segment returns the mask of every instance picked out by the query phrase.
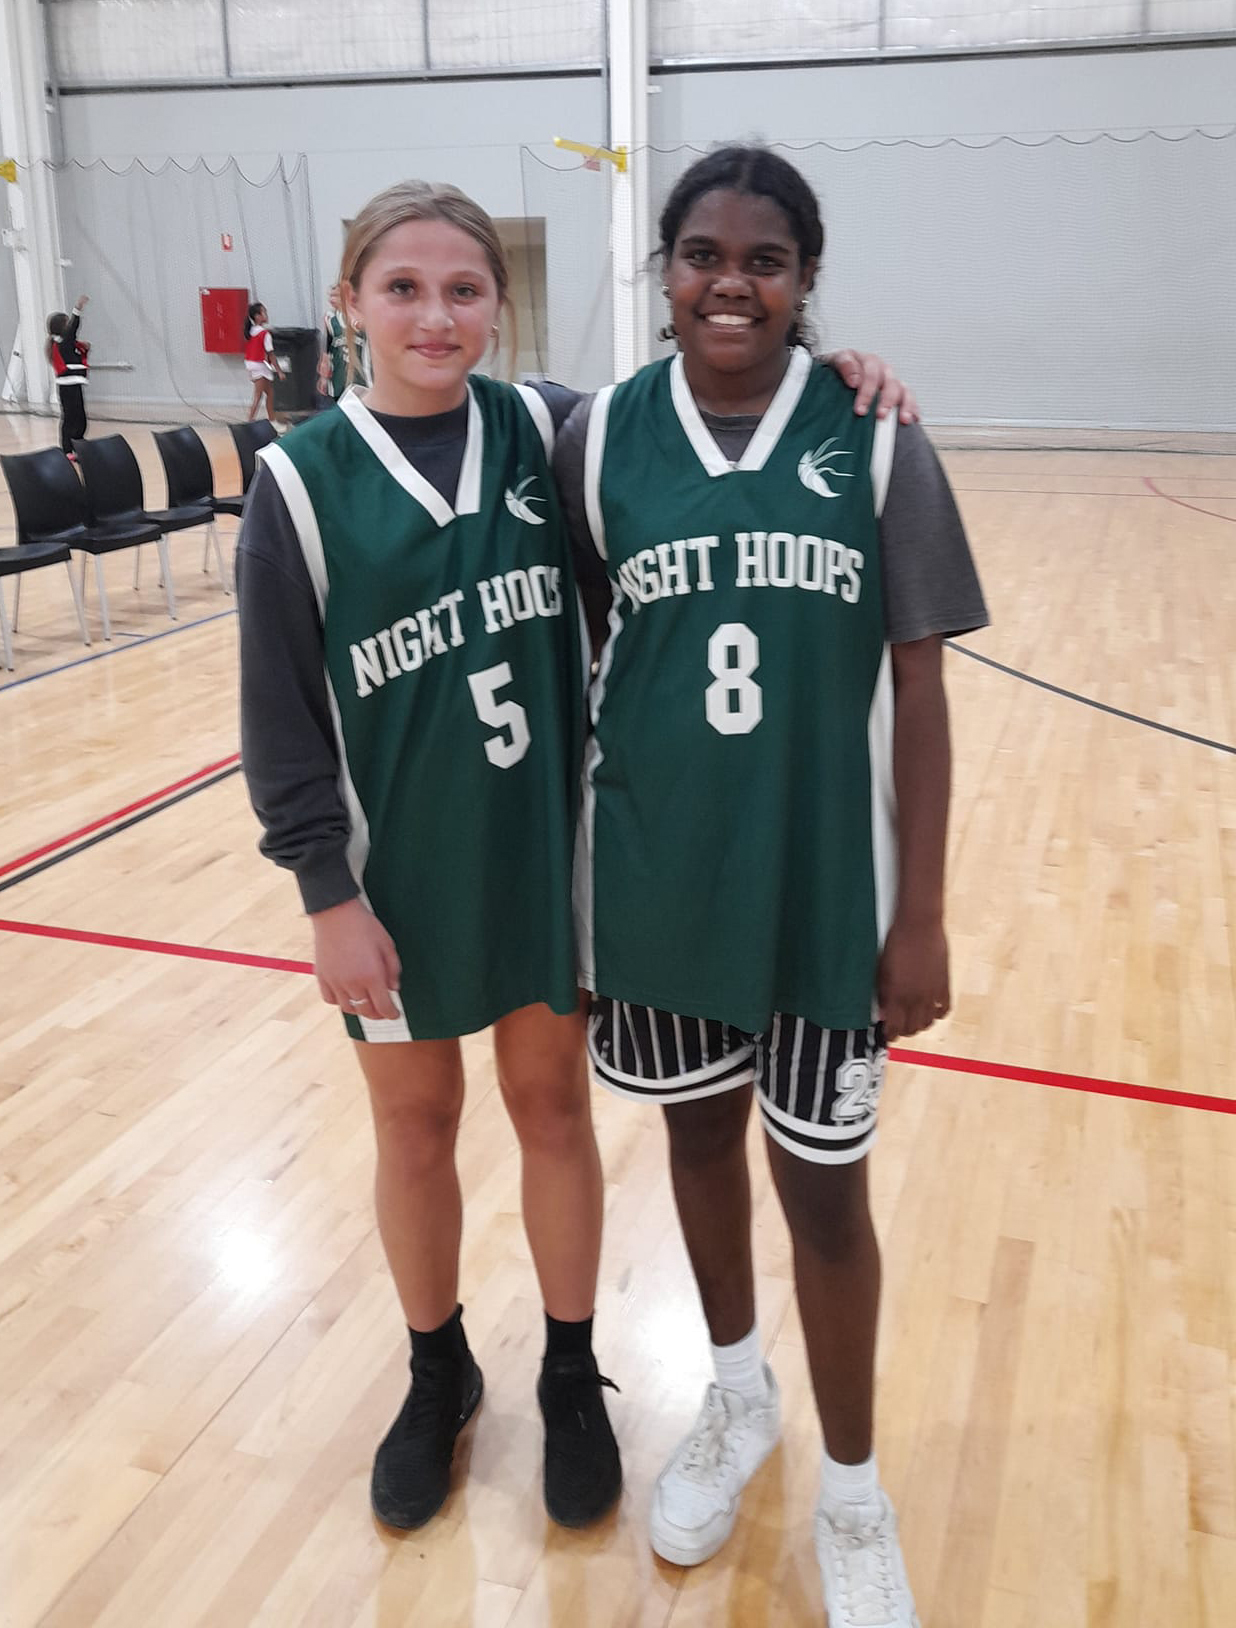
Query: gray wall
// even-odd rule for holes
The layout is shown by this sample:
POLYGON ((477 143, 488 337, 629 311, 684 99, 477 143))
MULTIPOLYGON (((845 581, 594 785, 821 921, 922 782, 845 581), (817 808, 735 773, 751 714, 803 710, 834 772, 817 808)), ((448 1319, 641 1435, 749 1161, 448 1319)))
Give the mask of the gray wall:
MULTIPOLYGON (((1207 143, 1159 143, 1039 149, 878 147, 849 156, 814 148, 800 159, 824 201, 831 243, 816 316, 827 338, 884 349, 918 385, 936 420, 1236 426, 1236 335, 1218 320, 1236 250, 1236 141, 1207 143)), ((65 152, 76 159, 234 154, 249 174, 264 173, 277 153, 308 153, 320 282, 337 265, 341 221, 378 187, 410 174, 453 180, 498 216, 545 215, 550 371, 572 383, 595 385, 608 368, 607 176, 574 170, 555 174, 554 134, 597 138, 606 126, 600 78, 83 95, 62 100, 65 152)), ((650 138, 658 148, 753 136, 780 142, 889 140, 1220 125, 1233 120, 1236 46, 839 65, 818 68, 657 75, 650 101, 650 138)), ((659 193, 693 154, 656 158, 652 184, 659 193)))

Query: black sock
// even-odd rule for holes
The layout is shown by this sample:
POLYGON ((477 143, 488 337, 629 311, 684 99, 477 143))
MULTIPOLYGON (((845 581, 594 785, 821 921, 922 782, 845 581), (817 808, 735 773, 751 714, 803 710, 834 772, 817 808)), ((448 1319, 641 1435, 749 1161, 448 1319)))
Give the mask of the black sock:
POLYGON ((461 1358, 467 1350, 467 1343, 462 1326, 462 1306, 458 1305, 451 1317, 436 1329, 424 1332, 409 1328, 413 1359, 447 1360, 461 1358))
POLYGON ((592 1355, 593 1316, 578 1322, 559 1321, 546 1312, 546 1345, 544 1361, 548 1362, 554 1359, 592 1355))

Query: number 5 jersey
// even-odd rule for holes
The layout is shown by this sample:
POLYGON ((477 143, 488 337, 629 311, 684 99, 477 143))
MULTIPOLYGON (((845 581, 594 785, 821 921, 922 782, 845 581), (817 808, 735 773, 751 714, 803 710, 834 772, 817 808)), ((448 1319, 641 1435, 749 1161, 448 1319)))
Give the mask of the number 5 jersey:
MULTIPOLYGON (((594 682, 575 887, 584 982, 605 996, 761 1032, 777 1011, 805 1017, 826 1028, 856 1029, 871 1022, 877 958, 896 901, 896 848, 892 766, 892 679, 880 519, 893 468, 895 418, 855 417, 851 390, 799 348, 765 414, 747 425, 742 452, 721 446, 713 428, 740 420, 705 420, 690 393, 681 356, 654 364, 593 400, 584 443, 581 520, 608 574, 612 598, 608 633, 594 682)), ((939 609, 904 638, 980 626, 987 616, 950 495, 948 504, 967 582, 951 584, 955 607, 939 609)))
POLYGON ((256 808, 267 827, 264 850, 296 871, 307 909, 317 911, 360 893, 394 939, 402 965, 400 1022, 346 1019, 355 1039, 447 1038, 474 1031, 521 1006, 543 1001, 561 1013, 575 1010, 577 985, 570 899, 584 684, 577 596, 548 459, 554 425, 539 393, 473 376, 465 409, 436 421, 379 419, 354 392, 262 453, 262 475, 275 482, 302 558, 279 567, 310 606, 281 603, 268 582, 276 556, 250 505, 240 553, 244 759, 256 808), (404 453, 390 429, 435 426, 464 440, 451 502, 404 453), (316 654, 277 648, 309 614, 316 618, 316 654), (308 759, 298 776, 299 741, 308 759))

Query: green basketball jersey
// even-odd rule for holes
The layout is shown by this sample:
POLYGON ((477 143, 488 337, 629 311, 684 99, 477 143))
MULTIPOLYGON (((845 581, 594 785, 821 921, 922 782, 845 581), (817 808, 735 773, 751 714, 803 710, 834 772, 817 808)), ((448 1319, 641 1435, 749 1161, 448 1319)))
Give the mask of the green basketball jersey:
POLYGON ((695 405, 679 355, 599 394, 592 408, 585 459, 585 497, 593 536, 606 559, 614 595, 609 634, 592 691, 593 735, 588 751, 575 887, 584 981, 602 995, 759 1031, 780 1010, 831 1028, 863 1028, 871 1022, 877 958, 894 899, 891 663, 885 645, 877 517, 890 471, 895 419, 855 418, 852 393, 800 348, 738 465, 726 460, 695 405))
POLYGON ((554 434, 547 406, 535 392, 473 376, 470 382, 466 448, 454 508, 415 469, 355 393, 262 452, 298 533, 322 615, 325 669, 341 764, 341 793, 351 819, 349 861, 363 894, 395 941, 401 959, 403 1023, 348 1019, 349 1032, 367 1039, 447 1038, 474 1031, 513 1009, 540 1001, 565 1014, 576 1009, 577 983, 570 892, 582 727, 584 678, 577 599, 547 454, 554 434))

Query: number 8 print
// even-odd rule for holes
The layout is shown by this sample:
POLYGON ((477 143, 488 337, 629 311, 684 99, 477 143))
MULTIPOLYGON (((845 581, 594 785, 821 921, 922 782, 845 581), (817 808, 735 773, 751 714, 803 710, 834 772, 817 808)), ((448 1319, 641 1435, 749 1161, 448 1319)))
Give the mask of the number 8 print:
POLYGON ((759 666, 759 640, 749 627, 739 622, 718 625, 708 642, 708 666, 715 679, 705 692, 706 719, 714 729, 723 735, 746 734, 754 730, 762 718, 762 689, 750 676, 759 666))

